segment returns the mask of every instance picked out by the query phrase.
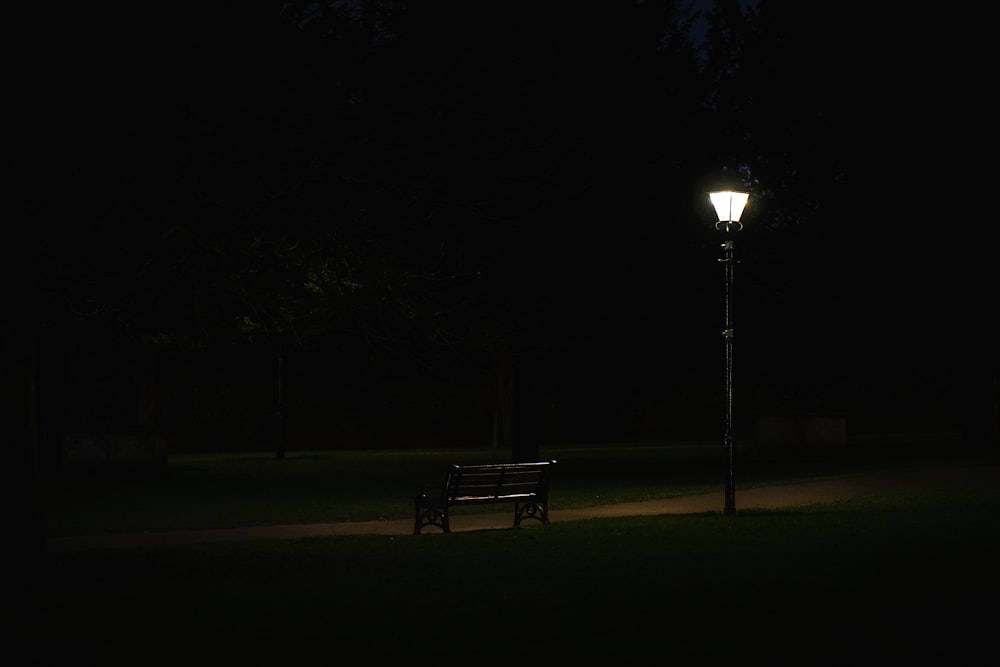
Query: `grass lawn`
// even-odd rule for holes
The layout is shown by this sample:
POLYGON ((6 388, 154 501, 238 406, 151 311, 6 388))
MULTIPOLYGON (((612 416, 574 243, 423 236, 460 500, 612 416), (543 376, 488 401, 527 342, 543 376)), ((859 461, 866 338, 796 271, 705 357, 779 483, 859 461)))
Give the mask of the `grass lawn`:
MULTIPOLYGON (((651 659, 693 659, 704 665, 720 659, 751 659, 773 665, 931 661, 952 664, 987 664, 997 620, 1000 488, 994 481, 945 490, 895 494, 780 511, 746 511, 733 518, 715 514, 570 521, 519 529, 410 536, 358 536, 50 554, 42 566, 13 573, 21 591, 14 631, 26 664, 143 665, 220 662, 225 664, 310 665, 398 656, 422 663, 439 660, 501 662, 510 657, 645 664, 651 659)), ((306 481, 305 461, 237 457, 215 465, 185 460, 188 472, 149 482, 152 486, 178 481, 198 502, 175 491, 105 490, 100 500, 80 501, 92 511, 105 506, 119 518, 104 524, 91 516, 89 525, 122 530, 137 520, 115 507, 133 493, 145 511, 175 502, 147 526, 170 527, 195 506, 217 502, 230 509, 253 488, 309 500, 310 509, 298 513, 286 508, 269 515, 276 520, 315 517, 315 505, 335 505, 336 495, 306 481), (281 471, 282 482, 266 479, 260 469, 281 471), (222 493, 218 501, 196 479, 222 493)), ((556 453, 564 474, 553 490, 554 503, 594 503, 607 496, 622 499, 712 485, 721 458, 710 452, 633 447, 641 465, 626 465, 624 448, 556 453), (666 478, 677 485, 657 492, 655 482, 666 478)), ((742 484, 840 475, 899 466, 909 469, 943 462, 923 447, 908 447, 909 457, 869 448, 866 454, 772 458, 746 453, 742 484)), ((375 484, 391 495, 379 511, 409 517, 415 477, 438 474, 441 463, 470 453, 354 453, 358 466, 377 478, 384 468, 389 479, 375 484), (398 466, 382 462, 398 456, 406 461, 398 466)), ((204 525, 246 520, 211 507, 190 523, 204 525)), ((315 465, 347 465, 341 455, 314 455, 315 465)), ((82 527, 87 521, 62 519, 64 526, 82 527)), ((970 462, 948 454, 946 464, 970 462)))
MULTIPOLYGON (((425 451, 406 450, 289 452, 281 461, 266 452, 235 454, 196 454, 170 457, 167 474, 161 478, 63 476, 46 479, 43 494, 48 533, 53 536, 235 527, 267 524, 411 518, 416 485, 438 483, 450 463, 484 463, 504 461, 509 452, 485 449, 425 451)), ((539 458, 558 460, 551 481, 551 507, 572 508, 722 491, 728 464, 721 441, 645 444, 567 445, 543 447, 539 458)), ((986 455, 955 450, 950 434, 935 436, 901 436, 857 439, 838 451, 759 452, 742 444, 737 457, 737 488, 896 469, 916 469, 944 465, 977 465, 986 455)))

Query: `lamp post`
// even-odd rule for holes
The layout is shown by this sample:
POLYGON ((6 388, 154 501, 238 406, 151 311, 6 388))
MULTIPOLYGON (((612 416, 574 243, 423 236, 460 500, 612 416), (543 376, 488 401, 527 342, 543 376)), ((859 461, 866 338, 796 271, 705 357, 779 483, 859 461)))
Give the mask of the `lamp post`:
POLYGON ((728 463, 728 469, 726 478, 724 515, 735 515, 735 438, 733 422, 733 343, 734 333, 732 317, 732 308, 735 260, 734 244, 730 235, 742 229, 741 216, 748 199, 748 193, 729 191, 710 192, 709 197, 717 213, 718 221, 714 224, 717 230, 724 231, 727 237, 722 245, 723 257, 719 260, 724 264, 725 285, 724 296, 725 328, 722 333, 725 341, 725 373, 726 425, 724 441, 728 463))

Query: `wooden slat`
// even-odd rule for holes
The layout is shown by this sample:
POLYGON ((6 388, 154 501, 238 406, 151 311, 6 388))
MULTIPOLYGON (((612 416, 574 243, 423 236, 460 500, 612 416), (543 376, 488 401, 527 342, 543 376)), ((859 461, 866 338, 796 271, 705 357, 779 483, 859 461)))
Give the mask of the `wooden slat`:
POLYGON ((504 500, 527 500, 538 496, 539 486, 545 479, 546 467, 549 463, 534 463, 532 464, 491 464, 480 466, 453 466, 448 482, 447 493, 452 502, 483 503, 504 500))

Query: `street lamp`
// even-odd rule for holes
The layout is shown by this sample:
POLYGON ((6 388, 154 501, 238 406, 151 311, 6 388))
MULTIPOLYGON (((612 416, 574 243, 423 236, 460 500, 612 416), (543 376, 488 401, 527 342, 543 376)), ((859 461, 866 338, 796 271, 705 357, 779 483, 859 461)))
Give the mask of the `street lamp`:
POLYGON ((726 232, 727 237, 722 246, 723 256, 719 261, 723 262, 725 278, 724 305, 725 315, 725 328, 722 333, 725 341, 725 385, 726 407, 726 426, 724 443, 728 460, 728 469, 726 479, 724 515, 735 515, 735 439, 733 423, 733 342, 734 332, 732 318, 732 303, 735 263, 734 244, 729 235, 742 229, 741 216, 748 199, 748 193, 729 191, 710 192, 709 197, 717 213, 718 220, 715 224, 716 229, 726 232))

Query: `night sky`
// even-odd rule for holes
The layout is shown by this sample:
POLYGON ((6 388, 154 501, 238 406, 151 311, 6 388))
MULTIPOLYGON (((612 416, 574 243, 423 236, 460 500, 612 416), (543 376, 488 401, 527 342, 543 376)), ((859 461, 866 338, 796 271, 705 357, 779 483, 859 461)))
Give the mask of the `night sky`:
POLYGON ((860 429, 961 428, 970 398, 995 392, 997 355, 991 339, 994 228, 963 210, 968 162, 966 86, 955 65, 966 56, 954 34, 929 15, 887 16, 805 3, 763 3, 741 17, 738 3, 719 3, 698 51, 690 42, 683 2, 607 3, 332 2, 324 15, 309 3, 217 4, 194 13, 176 8, 23 10, 24 57, 33 64, 16 73, 14 207, 7 248, 22 344, 38 335, 40 410, 52 433, 78 422, 143 420, 109 387, 152 362, 173 398, 157 419, 174 431, 221 426, 192 407, 241 404, 247 431, 271 428, 245 414, 266 414, 278 352, 283 355, 288 430, 299 446, 384 444, 393 438, 475 443, 491 437, 498 360, 510 365, 540 441, 661 439, 718 436, 723 373, 721 240, 706 193, 722 185, 751 192, 737 251, 735 306, 737 399, 744 429, 756 411, 844 412, 860 429))

